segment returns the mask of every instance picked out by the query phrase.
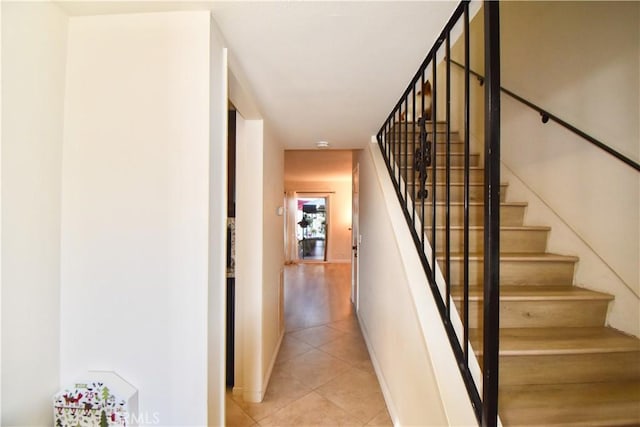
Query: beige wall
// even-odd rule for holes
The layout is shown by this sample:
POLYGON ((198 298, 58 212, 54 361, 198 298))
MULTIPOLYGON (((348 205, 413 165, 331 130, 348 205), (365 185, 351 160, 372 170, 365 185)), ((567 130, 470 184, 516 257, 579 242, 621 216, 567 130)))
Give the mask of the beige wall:
POLYGON ((269 125, 265 121, 264 140, 263 177, 262 181, 263 191, 263 230, 264 234, 263 247, 263 314, 262 318, 263 338, 263 358, 262 362, 263 382, 265 391, 279 348, 284 332, 284 293, 282 280, 284 261, 284 216, 278 214, 278 208, 284 206, 284 150, 279 140, 274 137, 269 125))
MULTIPOLYGON (((640 3, 633 2, 506 2, 501 9, 503 85, 636 160, 640 157, 640 110, 638 94, 640 70, 640 3)), ((619 284, 603 281, 602 276, 586 274, 591 266, 586 265, 586 257, 582 257, 577 269, 577 284, 613 293, 620 299, 635 299, 635 311, 620 313, 620 301, 614 304, 609 320, 615 326, 638 335, 640 320, 638 313, 640 289, 640 177, 638 173, 552 123, 541 125, 538 115, 503 96, 502 162, 563 220, 618 278, 619 284)), ((558 248, 571 251, 559 243, 558 248)))
POLYGON ((2 261, 2 367, 2 416, 0 425, 46 425, 51 423, 51 397, 59 387, 60 343, 60 211, 65 63, 68 19, 57 6, 49 2, 2 2, 2 261))
MULTIPOLYGON (((224 240, 209 241, 209 231, 224 226, 224 218, 210 211, 209 198, 225 200, 210 183, 225 179, 211 176, 211 170, 225 172, 219 165, 210 164, 210 144, 223 144, 209 133, 213 113, 220 112, 210 106, 210 13, 206 12, 170 12, 164 13, 71 17, 69 31, 63 164, 61 272, 61 382, 68 384, 88 370, 114 370, 139 390, 141 416, 156 416, 163 425, 202 425, 207 423, 208 335, 220 331, 208 330, 209 277, 224 279, 224 271, 211 262, 210 252, 222 256, 225 247, 224 240)), ((225 282, 213 282, 219 290, 225 282)))
POLYGON ((360 187, 359 197, 361 242, 359 252, 360 268, 358 317, 391 415, 395 425, 476 425, 476 420, 433 298, 405 220, 378 147, 371 145, 359 153, 360 187))
MULTIPOLYGON (((543 125, 538 114, 507 96, 502 94, 502 158, 504 166, 503 181, 513 180, 506 194, 509 200, 530 202, 524 222, 553 226, 548 248, 552 252, 579 255, 575 284, 614 294, 617 300, 611 304, 608 321, 612 326, 636 335, 640 334, 640 179, 637 172, 553 123, 543 125)), ((501 46, 502 86, 537 104, 637 161, 640 156, 640 80, 640 5, 636 2, 501 2, 501 46)), ((482 151, 483 132, 483 87, 471 79, 471 141, 475 151, 482 151)), ((482 10, 471 23, 471 69, 484 74, 482 10)), ((459 44, 453 48, 452 57, 461 62, 463 52, 459 44)), ((457 71, 456 90, 462 90, 461 72, 457 71)))
MULTIPOLYGON (((472 153, 479 153, 482 163, 484 158, 484 86, 480 86, 477 79, 471 75, 469 83, 470 99, 469 132, 470 149, 472 153)), ((469 47, 470 69, 480 74, 484 74, 483 37, 483 8, 480 7, 472 18, 470 25, 469 47)), ((464 73, 462 69, 452 64, 451 69, 452 86, 451 91, 453 99, 451 106, 453 120, 455 125, 452 129, 459 130, 462 140, 466 140, 464 129, 464 73)), ((451 49, 451 58, 457 62, 464 65, 464 41, 461 37, 453 43, 451 49)), ((444 68, 441 64, 440 69, 444 68)))
POLYGON ((263 331, 262 326, 263 288, 262 284, 263 270, 263 221, 262 186, 263 166, 262 156, 263 148, 263 122, 259 120, 245 120, 239 111, 236 117, 237 128, 236 141, 237 168, 236 173, 236 289, 236 359, 234 392, 241 394, 246 401, 261 401, 263 397, 263 331))
POLYGON ((283 292, 281 280, 284 261, 284 217, 277 214, 284 201, 284 149, 263 120, 245 120, 238 110, 237 121, 236 257, 236 360, 234 393, 241 394, 246 402, 259 402, 263 399, 284 331, 282 312, 283 292))
POLYGON ((207 420, 209 425, 223 424, 225 416, 225 392, 226 352, 220 351, 226 347, 226 286, 221 284, 226 284, 227 183, 228 97, 228 53, 216 22, 209 15, 209 106, 210 110, 209 133, 209 213, 208 294, 207 314, 208 318, 207 331, 207 420))

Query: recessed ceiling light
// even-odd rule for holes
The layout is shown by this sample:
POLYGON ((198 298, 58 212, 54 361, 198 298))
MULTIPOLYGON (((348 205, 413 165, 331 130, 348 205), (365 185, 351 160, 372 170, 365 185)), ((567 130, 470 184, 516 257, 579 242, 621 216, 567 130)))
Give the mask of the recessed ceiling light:
POLYGON ((320 141, 316 143, 317 148, 321 149, 325 149, 329 147, 329 143, 326 141, 320 141))

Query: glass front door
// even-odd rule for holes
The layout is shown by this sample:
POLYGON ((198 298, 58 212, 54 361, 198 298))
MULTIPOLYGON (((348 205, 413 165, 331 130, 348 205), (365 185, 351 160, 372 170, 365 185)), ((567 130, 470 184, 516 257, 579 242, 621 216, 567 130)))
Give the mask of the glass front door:
POLYGON ((327 225, 327 219, 326 198, 297 198, 297 205, 296 222, 297 224, 296 235, 298 242, 298 256, 300 260, 326 261, 327 225))

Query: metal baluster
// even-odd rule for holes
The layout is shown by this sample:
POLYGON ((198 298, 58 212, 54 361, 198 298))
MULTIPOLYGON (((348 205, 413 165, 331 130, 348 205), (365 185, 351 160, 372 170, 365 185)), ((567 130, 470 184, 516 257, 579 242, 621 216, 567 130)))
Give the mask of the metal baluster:
POLYGON ((393 123, 395 123, 395 110, 392 117, 390 122, 391 130, 392 135, 390 140, 388 160, 388 165, 391 177, 394 178, 394 167, 392 163, 392 156, 395 152, 395 146, 397 138, 396 133, 397 135, 397 126, 393 123))
POLYGON ((450 274, 451 263, 450 232, 451 231, 450 216, 451 184, 451 178, 450 174, 451 164, 450 129, 450 64, 449 60, 450 56, 450 33, 447 33, 445 48, 446 56, 446 103, 445 107, 446 111, 446 159, 445 180, 446 184, 445 207, 445 269, 446 299, 447 315, 450 319, 450 297, 451 293, 450 274))
POLYGON ((433 82, 432 87, 432 101, 431 115, 432 133, 433 137, 432 142, 432 192, 431 196, 432 210, 432 242, 432 267, 435 279, 436 265, 436 249, 437 245, 436 228, 437 224, 436 215, 437 195, 436 191, 437 177, 437 134, 436 130, 437 118, 437 88, 436 65, 437 49, 433 56, 434 60, 432 63, 432 78, 433 82))
POLYGON ((415 213, 417 200, 416 193, 415 172, 416 154, 415 150, 416 146, 416 106, 415 83, 413 86, 413 92, 412 103, 413 107, 412 128, 412 145, 411 143, 412 164, 411 172, 412 177, 410 181, 409 163, 408 162, 405 164, 406 176, 407 183, 411 181, 411 198, 413 202, 413 209, 411 214, 413 227, 415 228, 415 213))
MULTIPOLYGON (((401 169, 400 166, 402 162, 402 148, 405 142, 406 134, 404 127, 405 127, 402 118, 401 114, 399 125, 399 134, 400 136, 398 148, 398 153, 396 157, 396 163, 398 168, 397 173, 397 177, 398 185, 397 189, 398 193, 401 197, 402 202, 402 196, 400 184, 401 169)), ((402 110, 406 117, 406 97, 403 100, 403 104, 402 110)))
POLYGON ((483 410, 482 425, 486 427, 497 426, 498 406, 499 319, 500 228, 500 71, 499 2, 484 1, 485 58, 485 195, 484 270, 484 323, 483 346, 483 410))
POLYGON ((469 226, 470 172, 470 138, 469 134, 470 124, 470 119, 469 62, 470 58, 469 45, 469 12, 468 4, 466 4, 464 14, 464 39, 465 59, 464 82, 464 135, 465 135, 464 148, 464 234, 463 290, 464 296, 463 322, 464 324, 464 351, 465 363, 468 367, 469 351, 469 226))
POLYGON ((409 156, 408 157, 409 147, 409 142, 408 123, 410 118, 408 113, 409 99, 408 97, 406 100, 407 109, 405 115, 405 140, 406 142, 404 146, 404 160, 403 165, 405 173, 403 173, 404 177, 405 184, 404 191, 404 196, 405 204, 407 207, 409 203, 408 194, 408 186, 409 186, 407 169, 409 156))
MULTIPOLYGON (((425 157, 426 133, 426 122, 427 118, 424 112, 425 110, 425 95, 424 90, 422 90, 421 99, 421 113, 422 119, 420 125, 420 143, 421 169, 419 177, 420 181, 419 188, 419 192, 416 197, 416 200, 420 200, 421 206, 421 244, 422 250, 424 253, 425 231, 425 214, 426 208, 425 181, 423 178, 427 172, 426 165, 424 161, 425 157)), ((421 72, 421 87, 424 88, 425 82, 425 72, 424 68, 421 72)), ((417 164, 414 159, 414 183, 415 181, 415 171, 417 164)))
POLYGON ((388 129, 387 136, 389 140, 388 141, 386 157, 387 155, 387 164, 391 164, 390 163, 391 156, 390 158, 391 151, 391 147, 393 136, 392 120, 387 120, 387 124, 386 125, 388 129))

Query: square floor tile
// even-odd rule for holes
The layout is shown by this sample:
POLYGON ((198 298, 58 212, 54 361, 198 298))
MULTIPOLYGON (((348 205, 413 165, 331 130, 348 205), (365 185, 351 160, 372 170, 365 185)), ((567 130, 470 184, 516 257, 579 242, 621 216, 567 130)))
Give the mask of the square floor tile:
POLYGON ((288 333, 284 337, 282 343, 280 347, 279 352, 276 363, 280 363, 291 359, 314 348, 305 342, 295 338, 288 333))
POLYGON ((231 395, 228 392, 225 396, 225 425, 231 427, 248 427, 257 425, 254 419, 244 412, 240 405, 233 400, 231 395))
POLYGON ((385 408, 373 419, 365 425, 371 427, 392 427, 393 423, 386 408, 385 408))
POLYGON ((327 343, 344 336, 344 333, 336 329, 330 328, 326 326, 319 326, 315 327, 309 328, 290 333, 290 336, 294 338, 316 347, 327 343))
POLYGON ((347 363, 319 350, 314 349, 281 364, 277 367, 310 388, 314 389, 324 384, 350 368, 347 363))
POLYGON ((315 392, 312 392, 302 398, 294 402, 272 415, 259 422, 261 426, 361 426, 362 424, 359 420, 351 416, 343 410, 315 392))
POLYGON ((254 420, 258 421, 274 413, 285 406, 311 392, 311 388, 289 375, 277 366, 276 366, 271 376, 265 396, 261 403, 244 402, 240 396, 234 398, 235 402, 254 420))
POLYGON ((377 379, 374 374, 357 369, 351 369, 320 387, 315 391, 351 415, 366 423, 370 421, 386 408, 383 396, 380 390, 377 379))
POLYGON ((369 353, 363 339, 359 337, 349 336, 339 338, 321 346, 318 349, 342 360, 350 364, 351 365, 362 364, 370 361, 369 353))
POLYGON ((359 324, 357 318, 353 316, 348 317, 348 318, 327 324, 328 327, 339 330, 339 331, 347 333, 358 336, 361 336, 361 332, 359 324))

